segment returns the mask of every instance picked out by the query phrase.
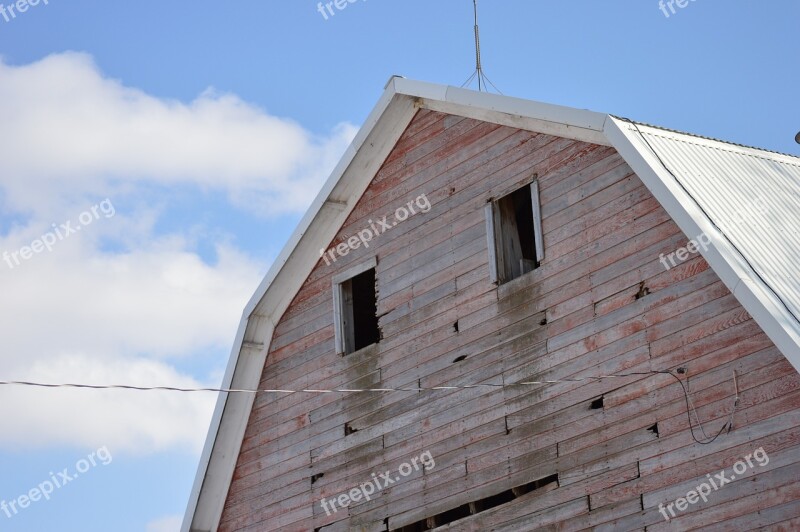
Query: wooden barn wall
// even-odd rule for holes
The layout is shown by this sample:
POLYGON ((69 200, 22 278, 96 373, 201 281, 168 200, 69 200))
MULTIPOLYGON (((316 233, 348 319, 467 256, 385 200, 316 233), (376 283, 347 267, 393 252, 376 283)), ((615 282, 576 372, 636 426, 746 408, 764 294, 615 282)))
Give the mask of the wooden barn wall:
POLYGON ((555 473, 559 482, 443 528, 453 530, 669 530, 702 527, 717 530, 798 527, 800 516, 800 378, 698 254, 667 271, 658 259, 686 244, 687 239, 614 149, 422 110, 418 113, 332 244, 341 241, 424 193, 432 204, 431 212, 417 214, 328 266, 321 260, 277 325, 260 385, 266 388, 413 387, 579 377, 688 367, 688 386, 707 435, 718 432, 734 405, 733 371, 737 371, 740 398, 733 431, 707 446, 692 442, 682 388, 668 375, 630 377, 539 386, 374 394, 259 395, 252 411, 219 530, 355 530, 378 531, 400 527, 555 473), (499 287, 490 283, 483 205, 529 182, 534 173, 539 178, 546 258, 539 269, 499 287), (331 277, 376 255, 381 343, 344 357, 335 353, 331 277), (674 500, 762 445, 771 460, 682 512, 668 525, 657 506, 674 500), (427 451, 435 458, 435 468, 417 471, 377 494, 327 516, 320 504, 427 451))

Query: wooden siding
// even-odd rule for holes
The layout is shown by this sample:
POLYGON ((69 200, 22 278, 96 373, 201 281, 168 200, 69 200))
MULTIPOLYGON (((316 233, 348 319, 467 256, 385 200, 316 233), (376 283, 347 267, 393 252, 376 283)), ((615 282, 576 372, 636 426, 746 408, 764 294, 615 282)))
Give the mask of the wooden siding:
POLYGON ((270 388, 300 388, 432 386, 576 377, 688 367, 688 383, 705 431, 716 434, 734 404, 733 370, 737 370, 740 401, 733 431, 707 446, 692 442, 682 388, 669 376, 633 377, 542 386, 372 394, 261 395, 255 400, 219 530, 369 530, 393 529, 556 473, 558 488, 531 492, 509 503, 441 528, 449 530, 645 530, 669 529, 658 509, 762 445, 771 460, 679 514, 672 526, 684 530, 707 526, 714 530, 760 528, 793 529, 800 519, 800 378, 699 255, 666 271, 658 258, 688 243, 676 225, 613 149, 427 111, 419 112, 346 222, 331 247, 424 193, 433 205, 429 213, 418 213, 328 266, 321 260, 275 329, 260 386, 270 388), (528 183, 538 175, 546 257, 538 269, 499 287, 490 282, 484 204, 528 183), (331 277, 377 255, 378 311, 382 336, 380 343, 344 357, 335 353, 331 277), (319 500, 332 498, 429 450, 437 466, 427 471, 417 471, 379 493, 327 516, 319 500), (602 396, 602 408, 590 408, 602 396))

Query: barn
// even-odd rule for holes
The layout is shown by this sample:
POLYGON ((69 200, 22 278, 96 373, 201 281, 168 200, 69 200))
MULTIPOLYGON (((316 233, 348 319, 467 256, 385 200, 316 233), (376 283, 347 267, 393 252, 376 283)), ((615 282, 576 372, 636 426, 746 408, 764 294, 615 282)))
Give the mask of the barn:
POLYGON ((244 311, 223 386, 263 392, 220 395, 183 524, 183 531, 585 530, 792 530, 800 527, 800 158, 643 124, 616 116, 393 77, 368 119, 244 311))

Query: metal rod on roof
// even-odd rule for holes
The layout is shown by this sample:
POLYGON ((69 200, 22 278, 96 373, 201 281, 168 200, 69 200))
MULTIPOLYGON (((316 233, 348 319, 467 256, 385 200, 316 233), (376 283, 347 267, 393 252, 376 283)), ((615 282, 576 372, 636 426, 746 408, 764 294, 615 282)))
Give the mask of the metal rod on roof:
POLYGON ((474 28, 475 50, 475 70, 471 76, 460 86, 463 87, 469 86, 472 81, 477 78, 478 86, 478 91, 488 91, 489 86, 502 95, 502 93, 489 79, 483 71, 481 55, 480 36, 478 18, 478 4, 477 0, 473 0, 474 14, 474 28))
POLYGON ((480 41, 478 19, 478 9, 477 0, 473 0, 474 6, 474 32, 475 38, 476 60, 476 71, 478 75, 478 90, 481 91, 482 89, 482 68, 481 64, 480 41))

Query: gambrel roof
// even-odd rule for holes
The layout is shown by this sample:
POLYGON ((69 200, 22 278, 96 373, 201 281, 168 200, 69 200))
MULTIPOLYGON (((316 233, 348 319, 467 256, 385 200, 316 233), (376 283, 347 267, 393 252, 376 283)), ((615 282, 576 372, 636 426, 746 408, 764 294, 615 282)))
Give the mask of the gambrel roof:
MULTIPOLYGON (((244 310, 222 387, 254 390, 260 381, 274 327, 319 260, 321 249, 329 245, 419 108, 426 109, 615 148, 689 239, 704 235, 711 244, 701 252, 711 267, 794 367, 800 371, 800 280, 795 272, 800 262, 800 158, 644 125, 610 115, 394 77, 388 83, 381 98, 244 310), (745 218, 735 214, 752 213, 757 206, 758 216, 745 218)), ((181 530, 206 531, 217 529, 254 399, 254 394, 220 394, 181 530)))

